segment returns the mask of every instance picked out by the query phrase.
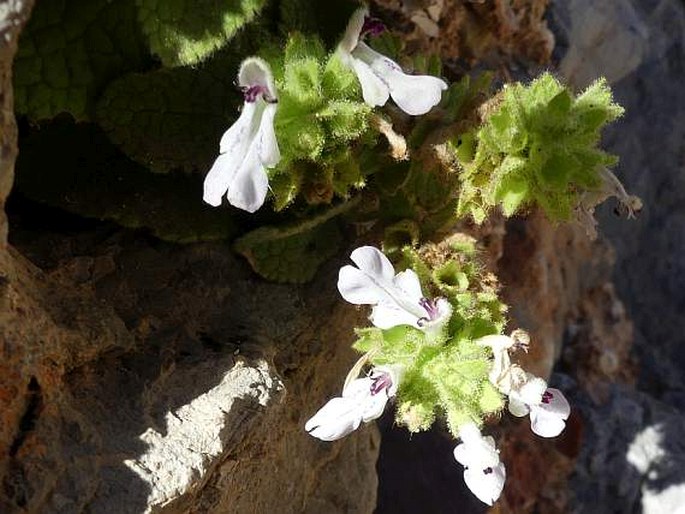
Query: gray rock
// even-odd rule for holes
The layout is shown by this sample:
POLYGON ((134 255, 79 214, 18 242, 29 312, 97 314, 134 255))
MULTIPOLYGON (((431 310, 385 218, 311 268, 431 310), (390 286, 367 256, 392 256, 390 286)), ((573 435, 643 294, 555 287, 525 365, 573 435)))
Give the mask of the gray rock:
POLYGON ((572 514, 585 514, 641 512, 645 514, 685 513, 685 441, 682 436, 685 428, 685 415, 672 407, 646 394, 619 386, 612 387, 608 401, 600 405, 595 404, 587 394, 574 387, 568 377, 558 377, 569 395, 572 403, 584 419, 582 449, 577 461, 576 469, 570 483, 574 494, 572 514))
POLYGON ((551 17, 560 44, 561 70, 567 72, 574 85, 583 86, 592 78, 608 74, 617 99, 626 109, 625 117, 606 131, 605 146, 621 158, 617 174, 630 192, 643 198, 644 208, 638 220, 627 221, 614 216, 611 202, 600 210, 601 231, 616 249, 617 260, 613 278, 635 324, 636 332, 635 346, 641 365, 640 388, 669 401, 681 409, 685 408, 685 319, 682 315, 685 304, 685 177, 683 171, 685 140, 685 94, 682 86, 685 79, 685 9, 682 2, 674 0, 626 0, 607 2, 594 2, 583 0, 553 2, 551 17), (576 40, 587 33, 578 24, 602 25, 601 37, 590 54, 581 53, 588 43, 576 40), (582 73, 574 72, 581 65, 582 73))

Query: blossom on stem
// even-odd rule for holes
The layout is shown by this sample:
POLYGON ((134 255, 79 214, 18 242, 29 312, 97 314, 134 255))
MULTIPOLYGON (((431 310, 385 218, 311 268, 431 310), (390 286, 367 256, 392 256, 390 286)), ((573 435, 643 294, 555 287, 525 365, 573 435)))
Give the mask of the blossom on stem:
POLYGON ((521 417, 530 414, 531 422, 531 429, 538 435, 544 437, 556 437, 561 433, 570 414, 570 405, 559 389, 548 388, 546 381, 542 379, 524 371, 519 365, 511 362, 508 350, 527 347, 529 340, 528 334, 520 330, 515 330, 511 337, 502 335, 489 335, 476 340, 477 345, 491 347, 493 354, 493 364, 489 374, 489 381, 501 392, 509 397, 508 405, 509 410, 514 416, 521 417))
POLYGON ((530 413, 532 431, 539 436, 548 438, 557 436, 564 430, 566 422, 570 414, 570 405, 562 393, 557 389, 547 387, 547 383, 541 378, 528 375, 528 381, 521 386, 518 390, 514 390, 510 393, 508 407, 513 416, 522 417, 530 413))
POLYGON ((268 177, 265 169, 275 166, 280 159, 280 153, 274 130, 274 119, 277 107, 277 97, 272 73, 265 61, 255 57, 250 57, 241 64, 238 76, 238 82, 244 94, 244 103, 242 111, 238 119, 223 135, 220 142, 219 155, 205 178, 203 201, 215 207, 220 205, 224 194, 231 205, 252 213, 259 209, 264 202, 268 188, 268 177))
POLYGON ((362 7, 353 13, 343 38, 338 47, 338 52, 343 62, 355 72, 361 85, 364 101, 372 107, 385 105, 390 95, 400 109, 410 115, 423 115, 440 102, 443 92, 449 86, 441 79, 427 75, 406 75, 397 63, 374 50, 360 40, 367 34, 378 35, 384 28, 380 22, 369 17, 368 8, 362 7))
POLYGON ((493 355, 493 363, 489 375, 489 380, 498 390, 504 394, 509 395, 511 391, 517 388, 528 379, 525 373, 517 364, 512 364, 508 350, 524 349, 526 352, 529 342, 529 336, 524 330, 515 330, 511 336, 501 335, 490 335, 479 338, 475 342, 480 346, 485 346, 491 348, 493 355))
POLYGON ((506 468, 499 458, 499 453, 491 436, 483 436, 475 424, 469 423, 459 428, 459 435, 462 441, 454 450, 454 456, 457 461, 464 466, 464 482, 478 499, 491 506, 500 496, 503 489, 506 477, 506 468))
POLYGON ((375 367, 368 376, 352 380, 344 389, 341 397, 336 397, 330 400, 311 418, 305 423, 305 430, 312 436, 324 441, 332 441, 342 438, 357 429, 362 421, 366 423, 380 417, 384 410, 388 400, 396 394, 399 381, 399 375, 398 370, 392 367, 375 367))
POLYGON ((346 265, 339 271, 338 289, 343 298, 350 303, 359 305, 368 304, 374 306, 369 320, 378 328, 385 329, 400 325, 409 325, 431 333, 439 330, 450 319, 452 312, 452 305, 444 298, 429 299, 424 296, 418 276, 413 270, 408 269, 397 274, 388 258, 377 247, 365 246, 354 250, 351 255, 351 259, 357 266, 346 265))

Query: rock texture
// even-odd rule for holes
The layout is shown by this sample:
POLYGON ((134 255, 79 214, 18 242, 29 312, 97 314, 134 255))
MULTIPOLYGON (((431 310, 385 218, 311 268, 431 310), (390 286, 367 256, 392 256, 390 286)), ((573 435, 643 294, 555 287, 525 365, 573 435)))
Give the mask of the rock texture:
MULTIPOLYGON (((301 427, 325 397, 333 395, 355 357, 348 345, 360 313, 336 300, 333 266, 322 274, 321 281, 299 289, 259 282, 228 248, 218 245, 174 246, 112 227, 96 225, 76 234, 50 233, 41 235, 29 229, 12 231, 11 239, 42 266, 43 272, 16 255, 14 273, 7 276, 8 308, 3 311, 4 364, 15 374, 2 373, 3 399, 12 397, 17 383, 25 386, 3 411, 10 457, 4 478, 3 512, 243 512, 372 512, 375 500, 378 433, 371 425, 340 444, 323 444, 307 436, 301 427)), ((22 227, 21 217, 51 216, 32 204, 30 212, 18 215, 17 225, 22 227)))
MULTIPOLYGON (((609 131, 605 140, 609 150, 622 158, 617 173, 629 191, 641 197, 645 206, 638 220, 628 223, 614 216, 611 204, 600 211, 601 229, 616 250, 616 265, 613 275, 617 291, 635 325, 634 349, 637 365, 633 370, 618 366, 618 372, 636 374, 638 391, 606 384, 599 388, 581 373, 576 375, 579 392, 575 399, 586 421, 581 454, 571 483, 572 513, 632 512, 681 512, 685 503, 682 433, 685 422, 685 358, 683 309, 682 236, 685 226, 682 206, 685 193, 682 170, 685 129, 680 121, 685 113, 685 102, 681 86, 685 76, 685 7, 676 0, 625 0, 601 3, 582 0, 553 2, 550 19, 559 44, 556 50, 562 72, 579 88, 598 75, 608 75, 618 101, 627 109, 624 119, 609 131)), ((602 348, 614 347, 612 338, 604 338, 602 348)))

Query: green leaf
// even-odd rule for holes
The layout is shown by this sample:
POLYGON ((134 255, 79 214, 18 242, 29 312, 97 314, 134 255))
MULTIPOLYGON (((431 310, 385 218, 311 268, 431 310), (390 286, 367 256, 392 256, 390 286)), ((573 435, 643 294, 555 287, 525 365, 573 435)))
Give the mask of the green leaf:
POLYGON ((238 66, 237 62, 227 62, 225 74, 215 74, 206 69, 198 70, 187 68, 162 69, 144 74, 132 74, 115 81, 108 87, 97 106, 97 120, 108 134, 111 140, 119 146, 132 158, 158 173, 164 173, 176 170, 203 173, 207 171, 218 154, 220 137, 239 114, 238 108, 242 99, 232 84, 233 72, 238 66))
POLYGON ((96 100, 109 81, 125 73, 145 69, 149 58, 136 19, 136 11, 132 0, 49 0, 38 2, 26 27, 23 32, 14 65, 15 110, 36 120, 50 119, 63 112, 69 112, 76 120, 87 120, 91 118, 96 100))
POLYGON ((241 28, 253 20, 266 4, 268 0, 135 0, 138 7, 138 18, 143 30, 149 41, 149 46, 153 53, 159 56, 165 66, 171 67, 196 64, 206 59, 213 53, 227 44, 241 28))
POLYGON ((382 330, 374 327, 370 327, 368 328, 356 329, 355 332, 357 336, 357 340, 353 343, 352 347, 360 353, 367 353, 376 348, 380 348, 382 346, 383 338, 383 334, 382 330))
POLYGON ((16 190, 30 199, 69 211, 85 217, 114 221, 126 227, 148 229, 156 236, 165 240, 183 243, 229 239, 238 234, 239 228, 231 210, 211 208, 202 201, 202 184, 199 177, 184 175, 155 175, 130 160, 109 142, 106 135, 95 125, 74 122, 60 118, 20 141, 22 150, 17 163, 16 190))
POLYGON ((451 149, 459 159, 462 167, 460 196, 457 215, 471 215, 477 223, 483 221, 491 208, 500 203, 505 216, 511 216, 525 205, 538 204, 552 220, 569 220, 583 192, 601 188, 600 168, 615 164, 615 158, 597 148, 601 127, 621 115, 624 110, 613 102, 611 91, 604 80, 598 80, 577 98, 551 74, 545 72, 528 86, 520 84, 507 85, 492 102, 483 125, 476 133, 475 157, 470 161, 470 154, 452 143, 451 149))
POLYGON ((349 0, 329 0, 323 1, 301 0, 280 0, 279 5, 282 32, 287 33, 297 31, 307 34, 315 34, 323 38, 328 48, 332 48, 336 45, 344 30, 351 15, 358 6, 356 2, 349 0))
POLYGON ((267 226, 261 227, 236 240, 234 247, 237 252, 243 255, 258 274, 272 281, 291 283, 304 283, 312 279, 320 265, 335 254, 342 240, 336 217, 358 203, 353 201, 341 204, 311 218, 278 226, 267 226))

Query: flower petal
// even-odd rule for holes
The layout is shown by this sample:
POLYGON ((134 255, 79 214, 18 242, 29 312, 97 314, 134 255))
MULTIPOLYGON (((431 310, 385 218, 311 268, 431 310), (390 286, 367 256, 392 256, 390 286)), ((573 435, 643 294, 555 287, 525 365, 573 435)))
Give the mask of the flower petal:
POLYGON ((372 107, 382 106, 386 104, 390 96, 390 92, 387 84, 373 72, 369 66, 356 58, 352 57, 351 64, 357 76, 362 89, 362 95, 366 104, 372 107))
POLYGON ((246 103, 240 115, 233 125, 223 134, 220 143, 220 155, 216 160, 205 178, 203 199, 207 203, 215 207, 220 205, 222 196, 227 192, 245 158, 250 146, 255 128, 256 111, 254 104, 246 103))
POLYGON ((419 317, 408 311, 402 308, 395 303, 383 302, 383 301, 375 305, 369 318, 373 325, 384 330, 401 325, 410 325, 419 328, 418 323, 419 317))
POLYGON ((376 304, 387 296, 385 292, 372 277, 355 267, 348 265, 340 268, 337 286, 342 297, 348 302, 357 305, 372 304, 376 304))
POLYGON ((417 304, 423 295, 419 278, 413 269, 406 269, 396 275, 393 279, 394 285, 404 292, 408 298, 414 299, 417 304))
POLYGON ((513 395, 509 396, 508 406, 509 412, 513 415, 517 417, 523 417, 529 414, 530 408, 524 403, 518 399, 513 395))
POLYGON ((399 72, 392 72, 392 80, 388 82, 391 97, 398 106, 405 112, 410 115, 422 115, 428 112, 442 100, 442 92, 447 88, 447 84, 441 79, 432 76, 424 75, 409 75, 399 72))
POLYGON ((351 53, 357 45, 359 40, 364 23, 365 18, 369 13, 368 8, 362 7, 356 10, 352 15, 349 21, 342 39, 338 47, 344 52, 351 53))
POLYGON ((562 393, 558 389, 550 388, 546 390, 542 403, 531 407, 530 418, 531 416, 531 428, 533 432, 542 437, 555 437, 559 435, 565 427, 565 420, 570 416, 570 405, 562 393))
MULTIPOLYGON (((405 74, 397 63, 372 49, 361 41, 352 53, 353 57, 366 64, 373 74, 385 84, 396 104, 406 113, 412 115, 420 115, 426 113, 441 100, 443 90, 447 89, 447 85, 442 79, 425 75, 414 76, 405 74)), ((356 65, 355 69, 359 77, 359 72, 356 65)))
POLYGON ((358 403, 362 403, 371 393, 371 388, 373 384, 373 380, 369 377, 353 379, 344 389, 342 395, 345 398, 353 399, 358 403))
POLYGON ((245 102, 240 115, 233 125, 223 134, 220 141, 219 150, 219 154, 232 153, 241 163, 243 157, 247 152, 250 145, 259 127, 261 111, 261 106, 258 110, 257 102, 245 102))
POLYGON ((531 430, 536 434, 542 437, 549 438, 558 436, 565 429, 565 418, 564 418, 557 414, 548 412, 538 407, 532 407, 530 415, 531 421, 531 430))
POLYGON ((435 325, 440 326, 450 320, 453 310, 452 304, 447 300, 443 298, 439 298, 436 302, 436 306, 438 314, 436 319, 432 320, 432 324, 435 325))
POLYGON ((566 398, 560 390, 553 388, 548 388, 546 391, 549 400, 540 404, 539 408, 547 412, 555 414, 566 420, 570 414, 570 406, 566 398))
POLYGON ((274 119, 276 112, 277 104, 269 104, 264 108, 258 134, 258 147, 259 159, 266 168, 270 168, 276 165, 280 160, 281 156, 274 129, 274 119))
POLYGON ((388 288, 394 277, 394 268, 385 255, 376 248, 371 246, 364 246, 354 250, 351 255, 351 260, 359 267, 345 266, 339 271, 338 289, 345 300, 354 304, 375 304, 381 301, 392 302, 392 297, 389 293, 388 288))
POLYGON ((238 74, 238 82, 241 87, 248 87, 257 85, 266 89, 270 98, 276 100, 277 94, 272 73, 270 67, 263 59, 256 57, 249 57, 242 62, 238 74))
POLYGON ((259 209, 263 205, 268 188, 268 177, 264 168, 259 159, 257 145, 253 144, 250 148, 244 160, 229 187, 227 197, 230 204, 245 211, 252 213, 259 209))
POLYGON ((494 467, 482 469, 472 468, 465 469, 464 474, 464 480, 466 484, 472 492, 479 500, 488 505, 492 506, 500 496, 503 489, 506 478, 506 470, 503 463, 500 463, 494 467))
POLYGON ((361 423, 362 417, 358 403, 352 399, 337 397, 330 400, 311 418, 305 423, 305 430, 312 436, 324 441, 333 441, 342 438, 357 429, 361 423))
POLYGON ((500 461, 499 456, 494 439, 490 436, 483 436, 478 428, 475 424, 469 423, 459 428, 459 435, 463 442, 454 449, 454 456, 457 461, 465 467, 481 469, 497 466, 500 461))
POLYGON ((494 354, 496 353, 508 350, 513 347, 514 341, 511 337, 504 335, 488 335, 475 340, 475 343, 481 346, 486 346, 491 348, 494 354))
POLYGON ((547 383, 541 378, 530 375, 528 381, 522 385, 518 393, 518 396, 521 401, 530 406, 536 405, 541 403, 544 394, 547 389, 547 383))
POLYGON ((362 415, 362 419, 364 422, 368 422, 378 418, 382 415, 388 401, 388 396, 387 391, 382 391, 374 395, 369 395, 369 396, 364 403, 361 411, 362 415))
POLYGON ((203 199, 206 203, 212 206, 217 207, 221 205, 223 196, 227 191, 240 165, 239 161, 234 154, 227 153, 220 155, 215 161, 210 170, 205 177, 203 199))
POLYGON ((388 258, 378 249, 372 246, 364 246, 356 249, 351 253, 350 258, 358 267, 362 271, 369 275, 383 279, 387 281, 392 281, 395 275, 394 267, 388 258))

